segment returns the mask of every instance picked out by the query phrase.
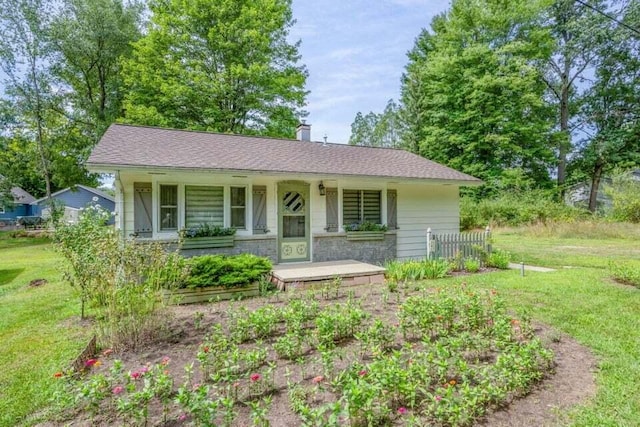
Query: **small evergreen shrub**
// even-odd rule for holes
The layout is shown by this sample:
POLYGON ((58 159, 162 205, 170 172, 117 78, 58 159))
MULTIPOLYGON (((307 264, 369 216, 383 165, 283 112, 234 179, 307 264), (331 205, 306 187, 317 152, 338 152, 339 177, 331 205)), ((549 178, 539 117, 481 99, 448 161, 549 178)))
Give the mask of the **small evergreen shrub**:
POLYGON ((250 254, 242 254, 233 256, 221 255, 211 255, 199 256, 188 259, 187 263, 190 272, 182 287, 191 288, 219 286, 227 288, 244 287, 260 280, 263 276, 271 271, 272 265, 268 258, 260 257, 250 254))

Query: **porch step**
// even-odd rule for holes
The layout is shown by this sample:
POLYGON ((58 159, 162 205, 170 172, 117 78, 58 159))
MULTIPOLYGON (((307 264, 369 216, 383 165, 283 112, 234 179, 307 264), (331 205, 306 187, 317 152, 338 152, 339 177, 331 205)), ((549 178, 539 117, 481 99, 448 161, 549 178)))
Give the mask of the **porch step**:
POLYGON ((322 286, 338 277, 342 279, 342 286, 349 286, 384 283, 384 275, 385 269, 382 267, 353 260, 336 261, 294 264, 279 264, 274 266, 271 273, 271 282, 275 284, 279 290, 304 289, 308 289, 322 286))

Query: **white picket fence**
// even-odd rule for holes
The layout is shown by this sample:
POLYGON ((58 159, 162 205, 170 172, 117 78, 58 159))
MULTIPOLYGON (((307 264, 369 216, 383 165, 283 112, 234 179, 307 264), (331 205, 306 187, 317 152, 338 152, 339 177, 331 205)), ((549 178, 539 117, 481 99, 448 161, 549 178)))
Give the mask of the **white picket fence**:
POLYGON ((429 228, 427 231, 427 259, 433 259, 443 258, 446 259, 455 259, 480 258, 481 250, 488 254, 492 251, 490 240, 491 232, 488 225, 484 231, 474 232, 452 233, 443 233, 439 234, 435 233, 429 228))

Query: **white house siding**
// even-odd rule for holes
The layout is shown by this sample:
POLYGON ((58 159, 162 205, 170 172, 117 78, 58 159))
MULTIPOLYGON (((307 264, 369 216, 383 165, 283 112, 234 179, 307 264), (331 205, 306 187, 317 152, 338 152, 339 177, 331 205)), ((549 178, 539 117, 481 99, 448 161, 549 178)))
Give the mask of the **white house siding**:
POLYGON ((452 185, 448 186, 438 185, 397 185, 397 214, 398 218, 397 245, 397 257, 401 260, 405 259, 424 258, 426 254, 426 229, 431 228, 434 233, 453 233, 459 231, 459 187, 452 185))

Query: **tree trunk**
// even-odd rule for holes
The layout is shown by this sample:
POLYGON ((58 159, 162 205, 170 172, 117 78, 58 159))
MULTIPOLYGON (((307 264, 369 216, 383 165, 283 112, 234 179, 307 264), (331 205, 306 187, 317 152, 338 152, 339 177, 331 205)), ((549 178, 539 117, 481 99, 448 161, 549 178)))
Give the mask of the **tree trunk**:
POLYGON ((571 146, 571 137, 569 127, 569 107, 570 85, 569 74, 571 70, 571 66, 569 58, 565 57, 563 73, 561 77, 560 112, 560 126, 561 140, 559 144, 558 151, 557 185, 560 191, 561 199, 563 199, 565 191, 564 186, 566 178, 566 172, 567 156, 571 146))
POLYGON ((597 161, 593 172, 590 192, 588 209, 593 213, 597 210, 597 197, 600 183, 604 167, 601 161, 597 161))

